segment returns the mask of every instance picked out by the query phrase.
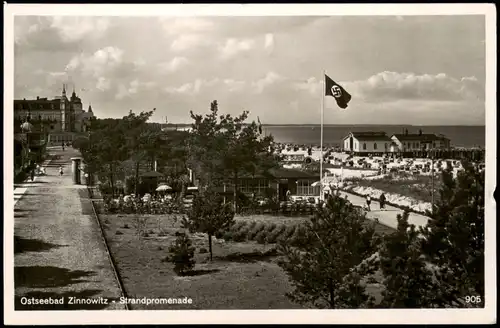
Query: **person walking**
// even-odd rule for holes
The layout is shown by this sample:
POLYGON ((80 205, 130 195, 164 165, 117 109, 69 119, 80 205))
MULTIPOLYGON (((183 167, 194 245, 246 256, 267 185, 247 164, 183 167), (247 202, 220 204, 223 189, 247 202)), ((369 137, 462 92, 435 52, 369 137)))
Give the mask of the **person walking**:
POLYGON ((380 204, 380 210, 384 210, 385 212, 385 209, 386 197, 384 193, 383 192, 380 196, 379 202, 380 204))
POLYGON ((61 165, 59 168, 59 172, 60 176, 63 176, 63 168, 61 165))
POLYGON ((371 198, 369 194, 366 198, 367 211, 371 211, 370 204, 371 206, 371 198))
POLYGON ((63 141, 62 145, 62 149, 64 152, 65 148, 65 145, 63 141))
POLYGON ((33 182, 34 181, 35 173, 35 168, 33 168, 30 173, 31 181, 33 182))

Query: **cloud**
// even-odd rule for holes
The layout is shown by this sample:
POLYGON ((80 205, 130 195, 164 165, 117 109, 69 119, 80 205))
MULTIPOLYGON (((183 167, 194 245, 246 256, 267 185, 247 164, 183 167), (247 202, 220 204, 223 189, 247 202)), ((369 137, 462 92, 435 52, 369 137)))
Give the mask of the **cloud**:
MULTIPOLYGON (((219 87, 224 82, 217 78, 212 79, 196 79, 195 81, 183 84, 178 87, 168 87, 164 88, 164 91, 171 94, 197 94, 208 89, 218 85, 219 87)), ((228 81, 230 83, 232 82, 228 81)))
POLYGON ((172 60, 164 63, 159 64, 162 69, 168 72, 174 72, 188 65, 189 61, 187 58, 183 57, 174 57, 172 60))
POLYGON ((311 77, 306 80, 307 81, 301 82, 297 82, 293 83, 293 87, 297 90, 301 91, 305 91, 313 95, 318 95, 320 90, 322 86, 322 81, 319 80, 315 77, 311 77))
POLYGON ((109 18, 99 17, 52 16, 20 16, 15 18, 15 31, 14 36, 16 48, 28 49, 53 52, 58 51, 68 51, 75 50, 82 46, 82 43, 88 43, 102 38, 111 25, 109 18))
POLYGON ((386 101, 406 99, 436 100, 447 101, 473 100, 484 99, 484 91, 475 77, 466 77, 459 79, 454 78, 442 73, 434 75, 430 74, 419 75, 412 73, 401 73, 385 71, 374 75, 365 80, 346 83, 345 88, 355 94, 367 101, 386 101))
POLYGON ((196 34, 184 34, 186 35, 181 35, 174 40, 171 45, 171 50, 178 52, 186 51, 187 50, 208 44, 208 42, 202 35, 196 34))
POLYGON ((71 71, 79 70, 85 74, 89 74, 95 77, 99 77, 103 72, 111 70, 123 63, 123 59, 124 51, 116 47, 109 46, 98 50, 91 55, 81 54, 74 57, 70 60, 66 67, 66 70, 71 71))
POLYGON ((210 32, 214 27, 214 23, 208 19, 201 18, 197 17, 186 17, 180 18, 164 17, 160 17, 159 21, 165 33, 169 35, 176 35, 193 33, 210 32))
POLYGON ((255 41, 251 39, 240 39, 230 38, 221 46, 219 46, 219 50, 222 58, 230 58, 242 52, 246 52, 254 48, 255 44, 255 41))
POLYGON ((110 89, 111 87, 111 81, 108 79, 104 77, 99 77, 96 86, 96 88, 101 91, 106 91, 110 89))
POLYGON ((230 79, 226 79, 222 81, 225 87, 227 87, 227 91, 231 92, 240 91, 244 89, 247 83, 245 81, 230 79))
POLYGON ((253 83, 257 93, 261 93, 268 87, 280 81, 284 81, 284 78, 278 74, 274 72, 268 72, 264 77, 260 79, 253 83))
MULTIPOLYGON (((460 123, 481 124, 481 110, 484 114, 485 74, 484 21, 484 17, 404 16, 402 21, 394 15, 382 17, 327 17, 323 16, 283 17, 105 17, 84 17, 16 16, 14 25, 15 47, 15 97, 52 96, 61 94, 62 83, 73 83, 88 90, 80 95, 84 102, 91 101, 99 117, 122 117, 129 109, 158 108, 158 117, 168 114, 170 120, 189 122, 189 110, 206 111, 211 100, 217 99, 227 113, 236 114, 243 108, 252 111, 252 117, 259 115, 263 122, 290 123, 318 123, 322 82, 321 71, 326 70, 353 95, 348 111, 325 113, 325 122, 340 123, 377 123, 386 121, 424 124, 434 117, 440 117, 434 124, 460 123), (332 31, 349 31, 349 33, 332 33, 332 31)), ((325 97, 326 108, 336 108, 333 97, 325 97)))
POLYGON ((72 42, 81 40, 85 38, 98 38, 102 36, 110 26, 110 22, 109 19, 101 17, 78 17, 56 16, 52 18, 51 27, 57 29, 63 42, 72 42))
POLYGON ((137 94, 141 93, 141 91, 145 91, 150 89, 156 86, 156 83, 151 81, 149 82, 143 82, 136 79, 134 79, 127 84, 129 85, 120 84, 118 88, 118 91, 115 97, 118 100, 124 99, 130 97, 132 97, 137 94))
POLYGON ((274 35, 271 33, 269 33, 265 35, 265 41, 264 45, 265 49, 272 50, 274 46, 274 35))

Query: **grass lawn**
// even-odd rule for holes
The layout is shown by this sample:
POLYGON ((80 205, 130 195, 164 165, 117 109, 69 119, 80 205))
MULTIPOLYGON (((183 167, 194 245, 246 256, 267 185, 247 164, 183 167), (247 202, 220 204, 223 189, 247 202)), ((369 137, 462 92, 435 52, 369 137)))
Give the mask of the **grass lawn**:
POLYGON ((181 227, 169 216, 149 216, 148 225, 149 237, 138 238, 134 224, 134 215, 100 215, 111 251, 115 259, 129 298, 149 298, 188 297, 193 299, 193 305, 131 305, 131 309, 287 309, 302 308, 286 299, 285 293, 291 290, 287 276, 275 262, 276 258, 246 259, 236 254, 270 250, 271 245, 260 245, 254 242, 227 243, 219 241, 213 242, 214 262, 208 261, 208 253, 200 253, 201 248, 208 249, 207 236, 194 233, 191 238, 196 249, 195 256, 196 263, 194 276, 180 277, 175 274, 171 263, 162 261, 168 254, 167 248, 175 238, 175 232, 181 227))
MULTIPOLYGON (((431 192, 432 188, 432 178, 429 176, 416 175, 410 179, 394 179, 388 176, 381 179, 367 180, 359 179, 353 180, 354 184, 358 186, 369 187, 381 190, 388 193, 398 194, 404 196, 410 197, 420 201, 429 202, 429 204, 432 200, 431 192)), ((434 178, 434 194, 435 200, 439 200, 439 191, 441 187, 441 176, 437 175, 434 178)))
MULTIPOLYGON (((166 304, 146 305, 129 305, 132 310, 177 309, 295 309, 306 308, 288 300, 284 293, 291 291, 292 287, 287 276, 277 264, 278 256, 249 256, 253 253, 271 251, 276 244, 260 244, 254 241, 245 240, 240 242, 228 241, 213 238, 213 262, 209 260, 207 235, 195 233, 190 236, 196 249, 195 254, 196 264, 192 275, 183 277, 175 275, 172 263, 163 261, 168 254, 168 247, 175 238, 175 232, 180 229, 180 222, 176 222, 171 215, 145 215, 147 224, 147 236, 139 238, 135 226, 137 215, 100 215, 107 240, 129 298, 182 298, 187 297, 193 300, 192 305, 170 305, 166 304)), ((305 221, 305 218, 274 217, 262 215, 263 216, 237 217, 236 222, 244 220, 249 227, 252 222, 263 223, 273 222, 278 226, 284 225, 289 226, 305 221)), ((377 233, 387 233, 393 229, 377 224, 377 233)), ((372 286, 367 288, 375 294, 379 294, 378 289, 372 286)))

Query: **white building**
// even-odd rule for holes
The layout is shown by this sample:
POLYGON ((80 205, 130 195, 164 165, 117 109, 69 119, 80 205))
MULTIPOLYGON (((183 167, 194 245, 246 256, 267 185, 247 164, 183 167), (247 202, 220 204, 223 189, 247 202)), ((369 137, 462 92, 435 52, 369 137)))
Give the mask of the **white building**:
POLYGON ((389 152, 391 148, 392 140, 387 136, 385 132, 352 132, 342 139, 343 151, 347 152, 351 152, 359 154, 369 154, 367 153, 376 154, 389 152))
POLYGON ((393 141, 396 147, 394 151, 406 152, 427 150, 434 149, 448 150, 450 147, 450 140, 442 135, 428 134, 423 134, 421 130, 416 134, 409 134, 406 129, 404 134, 395 134, 391 136, 391 140, 393 141))

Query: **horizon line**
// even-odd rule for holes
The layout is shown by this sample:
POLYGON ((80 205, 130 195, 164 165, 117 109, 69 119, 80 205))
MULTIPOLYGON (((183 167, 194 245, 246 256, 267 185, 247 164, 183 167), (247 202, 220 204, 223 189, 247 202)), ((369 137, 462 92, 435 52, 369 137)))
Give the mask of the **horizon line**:
MULTIPOLYGON (((417 127, 438 127, 443 126, 456 127, 460 126, 481 127, 485 127, 487 124, 480 125, 482 124, 420 124, 403 124, 405 123, 397 124, 399 123, 393 124, 380 124, 374 123, 366 124, 348 123, 343 124, 323 124, 323 126, 397 126, 402 127, 400 126, 417 127)), ((315 123, 291 123, 287 124, 279 123, 264 123, 260 125, 264 127, 269 126, 321 126, 321 124, 315 123)), ((150 123, 172 125, 190 125, 193 123, 185 123, 181 122, 177 123, 166 122, 148 122, 150 123)), ((251 124, 250 122, 245 124, 251 124)))

